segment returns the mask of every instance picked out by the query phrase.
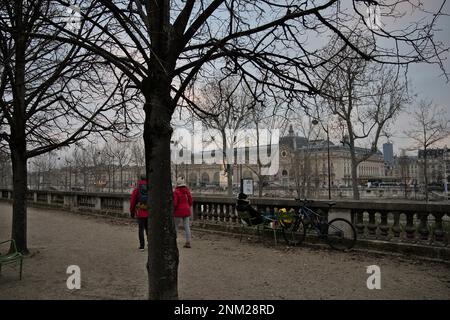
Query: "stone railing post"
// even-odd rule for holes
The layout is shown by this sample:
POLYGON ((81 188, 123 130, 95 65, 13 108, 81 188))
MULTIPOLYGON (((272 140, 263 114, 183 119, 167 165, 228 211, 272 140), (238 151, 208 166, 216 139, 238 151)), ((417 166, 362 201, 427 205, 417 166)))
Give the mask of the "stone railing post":
POLYGON ((230 211, 231 219, 231 223, 236 224, 238 220, 237 217, 237 213, 236 206, 237 205, 233 204, 231 206, 231 213, 230 211))
POLYGON ((442 242, 444 239, 444 233, 442 220, 443 214, 439 213, 435 213, 434 215, 435 219, 434 231, 433 232, 434 240, 440 242, 442 242))
POLYGON ((215 204, 211 203, 210 203, 208 207, 209 207, 208 214, 208 221, 212 222, 213 221, 214 221, 215 208, 215 204))
POLYGON ((356 214, 356 225, 357 233, 360 235, 364 235, 364 229, 365 229, 363 217, 364 215, 364 213, 360 211, 357 211, 356 214))
POLYGON ((409 239, 414 239, 415 237, 415 233, 416 229, 414 225, 414 213, 406 213, 406 225, 405 229, 406 233, 406 237, 409 239))
POLYGON ((418 214, 420 221, 418 231, 420 235, 420 239, 423 240, 428 240, 429 233, 428 224, 428 213, 420 213, 418 214))
POLYGON ((197 217, 200 221, 201 220, 205 219, 204 215, 205 205, 200 203, 198 204, 197 217))
POLYGON ((203 223, 204 222, 207 220, 208 216, 207 212, 208 210, 208 205, 209 204, 205 203, 201 205, 200 215, 199 216, 203 223))
POLYGON ((200 206, 202 205, 197 202, 194 202, 193 207, 193 219, 194 221, 199 220, 201 212, 200 211, 200 206))
POLYGON ((395 212, 393 213, 394 217, 394 223, 392 229, 392 230, 394 237, 400 237, 401 232, 400 223, 400 212, 395 212))
POLYGON ((97 196, 95 198, 95 204, 94 209, 97 211, 101 211, 102 207, 101 209, 101 197, 97 196))
POLYGON ((220 221, 220 216, 221 204, 217 203, 215 203, 214 206, 214 212, 213 217, 214 215, 214 221, 215 223, 219 223, 220 221))
POLYGON ((63 200, 64 198, 63 203, 63 207, 71 209, 70 208, 72 207, 73 201, 73 197, 69 195, 64 195, 63 200))
POLYGON ((230 205, 228 204, 224 204, 224 222, 229 223, 230 223, 231 219, 230 214, 230 205))
POLYGON ((123 198, 122 201, 122 213, 124 214, 128 214, 126 215, 130 214, 129 210, 130 206, 130 199, 128 198, 123 198))
POLYGON ((209 221, 211 220, 212 204, 210 203, 208 203, 204 205, 203 218, 203 220, 204 222, 209 221))
POLYGON ((219 202, 218 207, 218 218, 219 222, 224 223, 225 221, 225 209, 226 205, 225 203, 221 204, 219 202))
POLYGON ((388 236, 389 231, 389 227, 387 222, 388 218, 388 212, 381 212, 381 222, 379 227, 381 236, 386 237, 388 236))
POLYGON ((375 216, 376 212, 370 211, 369 212, 369 222, 367 227, 369 235, 376 235, 376 232, 377 228, 375 216))

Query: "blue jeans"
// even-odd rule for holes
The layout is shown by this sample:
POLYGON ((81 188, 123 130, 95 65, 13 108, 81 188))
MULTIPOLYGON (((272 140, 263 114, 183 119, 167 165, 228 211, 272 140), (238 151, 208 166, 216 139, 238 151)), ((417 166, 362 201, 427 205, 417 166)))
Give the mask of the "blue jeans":
POLYGON ((185 236, 186 242, 191 242, 191 234, 189 221, 190 221, 189 217, 175 217, 175 225, 177 232, 178 230, 178 226, 181 220, 183 221, 184 230, 185 232, 185 236))

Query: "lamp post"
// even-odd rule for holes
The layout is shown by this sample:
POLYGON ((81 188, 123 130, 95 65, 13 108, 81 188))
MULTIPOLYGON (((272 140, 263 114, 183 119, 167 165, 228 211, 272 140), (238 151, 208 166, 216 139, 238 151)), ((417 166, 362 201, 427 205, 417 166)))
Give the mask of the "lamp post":
POLYGON ((448 199, 448 188, 447 171, 447 155, 448 149, 447 151, 447 146, 445 146, 443 154, 444 176, 444 192, 446 199, 447 201, 448 199))
POLYGON ((115 156, 113 152, 112 154, 112 181, 113 179, 112 186, 112 191, 114 194, 115 190, 115 176, 116 172, 115 163, 115 156))
POLYGON ((71 190, 71 174, 72 176, 71 167, 71 161, 66 155, 65 159, 66 169, 66 190, 71 190), (68 187, 67 184, 67 166, 69 166, 68 170, 69 168, 68 187))
POLYGON ((243 193, 243 183, 242 168, 242 164, 239 164, 239 169, 240 185, 240 192, 243 193))
MULTIPOLYGON (((320 123, 323 129, 326 133, 327 139, 327 152, 328 172, 328 199, 331 199, 331 175, 330 156, 330 148, 329 129, 328 124, 327 122, 326 129, 320 121, 320 123)), ((312 120, 312 124, 315 125, 319 124, 319 122, 317 119, 313 119, 315 120, 312 120)))
MULTIPOLYGON (((175 184, 178 178, 178 169, 177 158, 178 154, 175 152, 177 152, 176 148, 178 144, 178 141, 171 140, 170 142, 174 147, 173 151, 175 156, 174 157, 173 159, 175 168, 175 184)), ((172 177, 172 174, 171 175, 172 177)))

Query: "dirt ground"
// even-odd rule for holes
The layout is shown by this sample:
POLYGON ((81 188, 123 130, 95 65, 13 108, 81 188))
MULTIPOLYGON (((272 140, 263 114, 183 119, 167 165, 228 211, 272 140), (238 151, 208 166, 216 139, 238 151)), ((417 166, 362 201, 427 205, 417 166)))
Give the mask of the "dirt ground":
MULTIPOLYGON (((267 246, 245 239, 241 243, 238 238, 193 230, 192 249, 183 248, 183 235, 181 230, 178 239, 180 256, 179 271, 179 299, 341 299, 450 299, 450 265, 431 262, 409 260, 405 258, 356 252, 347 253, 311 248, 288 248, 284 246, 267 246), (367 277, 366 268, 370 265, 378 265, 381 270, 381 290, 369 290, 366 285, 367 277)), ((18 266, 4 266, 0 278, 0 299, 146 299, 147 279, 145 265, 147 253, 138 251, 137 225, 124 220, 75 214, 62 211, 29 208, 28 241, 31 254, 24 262, 23 279, 18 281, 18 266), (81 270, 81 290, 67 290, 66 281, 69 276, 66 272, 68 265, 78 265, 81 270)), ((11 229, 11 205, 0 202, 0 240, 9 239, 11 229)))

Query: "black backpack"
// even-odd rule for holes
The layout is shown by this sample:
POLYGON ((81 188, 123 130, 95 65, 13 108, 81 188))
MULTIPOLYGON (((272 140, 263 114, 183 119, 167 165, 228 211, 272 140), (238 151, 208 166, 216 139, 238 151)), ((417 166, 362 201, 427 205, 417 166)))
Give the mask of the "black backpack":
POLYGON ((138 198, 137 205, 140 210, 141 209, 147 210, 148 208, 148 191, 147 184, 142 184, 140 185, 139 186, 138 194, 138 198))

